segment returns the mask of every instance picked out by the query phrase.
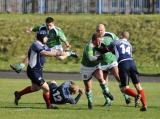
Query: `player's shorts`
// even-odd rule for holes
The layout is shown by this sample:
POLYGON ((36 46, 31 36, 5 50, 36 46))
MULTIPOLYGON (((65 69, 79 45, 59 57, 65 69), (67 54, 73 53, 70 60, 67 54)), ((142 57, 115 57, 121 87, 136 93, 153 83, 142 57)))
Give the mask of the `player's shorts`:
POLYGON ((27 68, 27 75, 30 79, 32 83, 38 85, 38 86, 42 86, 44 83, 45 82, 42 75, 42 69, 40 70, 34 70, 28 67, 27 68))
POLYGON ((107 71, 113 68, 114 67, 118 66, 118 62, 116 61, 112 62, 111 64, 105 65, 100 65, 100 66, 103 71, 107 71))
POLYGON ((98 69, 100 69, 100 66, 98 65, 94 67, 88 67, 84 66, 81 64, 80 72, 82 76, 83 81, 84 80, 87 80, 91 79, 94 72, 98 69))
POLYGON ((55 45, 55 46, 51 48, 50 47, 51 51, 57 52, 55 51, 63 51, 63 49, 62 45, 55 45))
POLYGON ((51 92, 58 87, 56 83, 50 83, 49 86, 51 92))
POLYGON ((129 85, 129 78, 131 78, 131 79, 134 85, 135 84, 136 84, 140 82, 138 74, 139 76, 139 74, 136 67, 136 66, 133 60, 128 60, 120 62, 118 66, 119 70, 119 74, 121 81, 121 86, 123 87, 129 85))

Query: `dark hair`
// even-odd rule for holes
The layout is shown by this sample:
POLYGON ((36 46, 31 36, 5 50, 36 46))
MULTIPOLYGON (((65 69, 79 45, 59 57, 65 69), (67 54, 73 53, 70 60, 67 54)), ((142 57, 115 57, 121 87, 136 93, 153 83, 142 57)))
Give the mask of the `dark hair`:
POLYGON ((94 33, 92 36, 92 41, 96 40, 96 39, 101 37, 100 34, 94 33))
POLYGON ((47 23, 55 22, 53 21, 55 20, 51 17, 47 17, 45 21, 47 23))

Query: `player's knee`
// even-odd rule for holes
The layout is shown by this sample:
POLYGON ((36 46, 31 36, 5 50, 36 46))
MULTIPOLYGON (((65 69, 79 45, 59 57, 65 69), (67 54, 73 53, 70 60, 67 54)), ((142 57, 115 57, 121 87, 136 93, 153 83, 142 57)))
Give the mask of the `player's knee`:
POLYGON ((122 87, 121 88, 122 92, 123 92, 130 87, 128 86, 124 86, 122 87))
POLYGON ((57 84, 55 80, 52 80, 51 83, 57 84))
POLYGON ((135 84, 136 89, 138 90, 142 90, 142 88, 140 84, 141 83, 136 83, 138 84, 135 84))

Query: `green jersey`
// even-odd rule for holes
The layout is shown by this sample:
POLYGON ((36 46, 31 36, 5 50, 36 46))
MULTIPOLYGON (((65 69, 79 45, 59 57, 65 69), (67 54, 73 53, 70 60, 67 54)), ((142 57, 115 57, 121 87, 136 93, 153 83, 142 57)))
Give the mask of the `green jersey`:
MULTIPOLYGON (((111 44, 114 40, 118 40, 119 39, 114 33, 106 32, 102 39, 102 43, 103 43, 107 46, 111 44)), ((110 52, 108 52, 104 54, 103 57, 102 61, 101 62, 102 65, 110 64, 118 59, 116 57, 113 53, 110 52)))
MULTIPOLYGON (((63 31, 61 31, 63 30, 58 27, 56 27, 48 31, 48 39, 47 44, 49 48, 51 48, 55 46, 56 45, 60 45, 63 43, 61 42, 66 42, 67 40, 65 35, 63 31)), ((44 25, 42 26, 36 26, 31 30, 34 32, 36 32, 41 29, 47 26, 44 25)))
POLYGON ((83 56, 81 62, 81 64, 87 67, 92 67, 97 66, 100 62, 96 60, 92 61, 91 60, 92 57, 96 57, 97 50, 96 52, 95 49, 92 43, 91 42, 89 43, 85 46, 83 53, 83 56))

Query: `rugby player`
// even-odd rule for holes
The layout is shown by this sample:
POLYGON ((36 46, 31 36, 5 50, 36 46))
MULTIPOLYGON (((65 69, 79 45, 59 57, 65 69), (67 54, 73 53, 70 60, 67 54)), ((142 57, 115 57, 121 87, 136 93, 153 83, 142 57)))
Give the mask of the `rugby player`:
POLYGON ((118 60, 118 64, 120 80, 121 82, 122 92, 135 98, 135 107, 137 107, 139 98, 141 100, 142 106, 140 109, 140 111, 147 111, 147 103, 145 95, 144 90, 141 85, 139 77, 139 73, 138 73, 136 65, 133 58, 132 57, 132 46, 129 42, 128 40, 129 38, 129 33, 125 31, 121 33, 121 39, 119 40, 114 41, 111 45, 106 48, 105 49, 109 51, 115 52, 116 56, 118 60), (137 93, 131 88, 129 86, 129 78, 131 78, 133 84, 137 92, 137 93))
POLYGON ((49 86, 50 90, 50 101, 52 105, 53 103, 54 107, 53 105, 54 108, 56 103, 57 104, 67 104, 65 103, 73 104, 77 104, 77 103, 82 95, 83 95, 84 91, 83 89, 79 88, 78 84, 77 86, 73 81, 66 81, 59 86, 57 84, 55 81, 50 81, 52 82, 47 82, 49 86), (74 99, 73 95, 77 94, 78 92, 78 94, 74 99))
POLYGON ((92 109, 93 107, 92 84, 92 78, 93 76, 99 81, 100 85, 101 88, 106 101, 105 106, 108 107, 111 105, 111 100, 113 100, 113 97, 109 91, 108 87, 106 87, 106 82, 103 77, 103 73, 99 66, 100 60, 101 60, 101 56, 98 54, 97 53, 95 49, 96 46, 100 45, 101 41, 101 36, 95 33, 94 33, 91 40, 89 42, 84 48, 81 64, 81 66, 80 73, 82 74, 82 78, 85 86, 86 95, 88 102, 88 109, 92 109))
MULTIPOLYGON (((103 53, 102 57, 103 57, 101 61, 101 68, 103 71, 104 78, 106 81, 107 82, 108 82, 108 78, 109 70, 118 82, 119 84, 120 82, 120 80, 118 70, 118 65, 116 56, 111 52, 106 52, 108 53, 103 53)), ((96 28, 96 32, 102 37, 102 40, 101 45, 104 45, 100 47, 104 47, 109 45, 114 41, 119 39, 115 34, 110 32, 106 32, 105 27, 105 25, 103 24, 98 24, 96 28)), ((123 95, 125 99, 126 104, 129 104, 131 101, 130 97, 127 95, 123 93, 123 95)), ((100 48, 96 48, 97 51, 100 48)))
POLYGON ((19 91, 15 91, 14 93, 15 97, 15 101, 14 102, 17 106, 20 99, 23 95, 37 91, 39 91, 41 88, 43 91, 43 97, 46 103, 47 108, 51 108, 52 106, 50 100, 49 86, 48 85, 45 81, 43 77, 43 67, 45 60, 45 56, 49 56, 51 57, 63 55, 61 51, 57 52, 53 51, 48 51, 48 46, 47 48, 46 44, 48 40, 47 36, 47 32, 45 30, 41 30, 37 32, 37 38, 32 44, 29 49, 28 54, 28 60, 27 75, 30 80, 32 85, 30 86, 28 86, 23 89, 19 91))
MULTIPOLYGON (((65 58, 72 56, 70 57, 78 58, 78 55, 74 52, 70 50, 71 46, 68 41, 62 29, 56 26, 55 25, 54 19, 51 17, 47 17, 45 23, 46 21, 46 24, 41 26, 36 26, 32 28, 27 29, 27 31, 28 33, 40 31, 38 30, 46 30, 47 32, 48 42, 47 40, 47 45, 51 50, 52 51, 62 51, 64 52, 63 55, 59 56, 56 56, 57 59, 62 60, 67 59, 65 58), (64 43, 65 49, 63 49, 62 44, 63 43, 64 43)), ((28 62, 27 56, 23 59, 22 63, 21 63, 10 65, 10 67, 18 73, 20 73, 25 67, 25 66, 28 62)))

